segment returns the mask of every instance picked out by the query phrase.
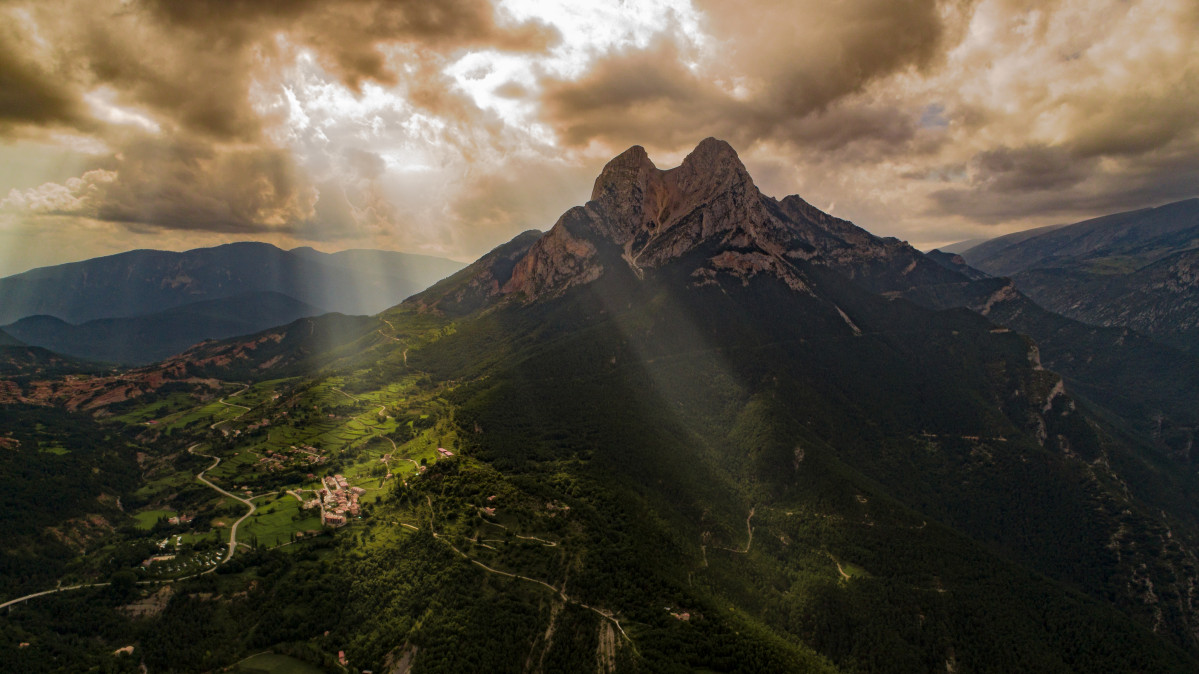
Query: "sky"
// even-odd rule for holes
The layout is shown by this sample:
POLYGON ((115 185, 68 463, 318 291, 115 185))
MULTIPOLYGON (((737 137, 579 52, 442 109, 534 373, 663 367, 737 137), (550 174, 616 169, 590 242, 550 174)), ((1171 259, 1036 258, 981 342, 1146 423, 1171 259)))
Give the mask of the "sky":
POLYGON ((526 229, 548 229, 567 208, 585 202, 603 163, 633 144, 643 145, 660 169, 675 165, 703 138, 714 135, 733 144, 764 194, 797 195, 878 235, 899 237, 923 248, 1199 196, 1199 4, 1191 0, 661 0, 606 2, 556 0, 0 0, 0 275, 137 248, 182 250, 245 239, 321 249, 381 248, 470 260, 526 229))

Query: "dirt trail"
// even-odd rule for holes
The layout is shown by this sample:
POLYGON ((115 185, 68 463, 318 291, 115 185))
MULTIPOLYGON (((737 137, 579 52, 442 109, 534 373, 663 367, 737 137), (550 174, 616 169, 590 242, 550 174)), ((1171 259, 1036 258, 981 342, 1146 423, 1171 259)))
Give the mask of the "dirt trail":
MULTIPOLYGON (((618 619, 608 610, 595 607, 574 599, 566 594, 564 588, 560 589, 544 581, 495 569, 471 557, 440 536, 436 531, 433 519, 433 506, 430 495, 425 496, 430 509, 430 523, 432 535, 445 543, 455 552, 466 560, 492 574, 500 575, 541 585, 553 592, 563 601, 591 611, 611 622, 626 640, 637 650, 631 639, 623 629, 618 619)), ((410 525, 402 525, 413 529, 417 528, 410 525)))
POLYGON ((381 336, 388 339, 401 343, 403 343, 402 340, 390 335, 388 335, 380 329, 375 331, 381 336))
MULTIPOLYGON (((517 538, 528 540, 534 540, 540 542, 545 546, 550 547, 557 547, 558 543, 550 541, 533 536, 527 536, 516 534, 512 534, 517 538)), ((487 522, 487 524, 507 530, 509 528, 505 525, 497 522, 487 522)))
POLYGON ((611 625, 605 622, 600 624, 596 655, 596 670, 598 674, 610 674, 616 670, 616 647, 615 634, 611 625))
POLYGON ((354 417, 352 418, 360 420, 365 417, 372 416, 376 417, 380 414, 384 413, 386 409, 386 405, 381 404, 378 409, 373 415, 369 412, 354 417))
MULTIPOLYGON (((748 539, 744 549, 737 549, 721 547, 719 549, 740 554, 747 554, 752 546, 753 536, 753 530, 751 522, 754 516, 756 507, 751 507, 746 522, 748 535, 748 539)), ((705 554, 705 562, 706 560, 706 552, 705 554)))

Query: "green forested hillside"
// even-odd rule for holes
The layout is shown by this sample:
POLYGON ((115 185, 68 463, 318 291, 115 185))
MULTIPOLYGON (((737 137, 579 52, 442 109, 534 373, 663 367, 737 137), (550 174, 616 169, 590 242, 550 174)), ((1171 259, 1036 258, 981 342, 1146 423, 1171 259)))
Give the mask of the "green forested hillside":
MULTIPOLYGON (((21 644, 3 664, 17 671, 254 671, 263 662, 327 671, 466 672, 913 672, 1191 672, 1199 668, 1195 607, 1196 479, 1110 411, 1076 399, 1031 339, 966 308, 937 309, 932 297, 894 292, 915 286, 935 295, 960 276, 894 240, 879 240, 798 200, 762 198, 728 146, 709 139, 675 173, 658 171, 636 147, 607 166, 587 207, 570 210, 546 236, 523 235, 421 295, 374 318, 325 317, 198 349, 137 376, 164 380, 129 395, 129 378, 98 379, 83 396, 90 417, 61 449, 70 452, 97 436, 133 455, 137 471, 108 488, 120 496, 110 533, 88 542, 60 568, 71 589, 13 603, 0 618, 3 641, 21 644)), ((30 531, 44 532, 77 515, 43 508, 30 531)), ((67 413, 10 406, 15 422, 36 428, 38 415, 67 413)), ((22 383, 29 392, 89 381, 22 383)))

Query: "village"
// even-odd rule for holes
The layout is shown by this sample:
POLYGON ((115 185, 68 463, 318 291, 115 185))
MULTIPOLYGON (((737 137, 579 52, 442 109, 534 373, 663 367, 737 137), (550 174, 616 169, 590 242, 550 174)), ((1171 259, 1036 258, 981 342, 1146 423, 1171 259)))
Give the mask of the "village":
POLYGON ((363 488, 355 486, 351 487, 345 477, 339 474, 323 478, 322 483, 325 487, 317 492, 318 500, 311 501, 305 504, 305 508, 320 506, 322 514, 322 521, 325 525, 337 527, 346 524, 348 517, 357 517, 360 513, 359 497, 367 491, 363 488))

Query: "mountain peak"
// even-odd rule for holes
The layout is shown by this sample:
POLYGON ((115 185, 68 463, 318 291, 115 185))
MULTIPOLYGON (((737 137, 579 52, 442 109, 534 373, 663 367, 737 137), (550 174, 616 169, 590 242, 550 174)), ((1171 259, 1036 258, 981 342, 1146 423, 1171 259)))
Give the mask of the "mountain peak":
MULTIPOLYGON (((704 138, 676 168, 658 169, 641 145, 634 145, 609 161, 596 179, 590 202, 567 210, 549 232, 518 254, 506 257, 499 274, 473 268, 454 287, 478 290, 475 305, 480 306, 490 297, 521 293, 527 300, 559 293, 573 286, 587 284, 616 269, 627 267, 638 279, 686 258, 692 285, 710 285, 728 277, 741 284, 760 274, 776 277, 795 291, 811 292, 803 267, 814 264, 836 269, 865 285, 888 288, 906 283, 909 275, 950 274, 904 243, 876 237, 846 221, 839 220, 794 196, 780 201, 762 195, 733 147, 722 139, 704 138)), ((429 307, 439 304, 433 292, 427 299, 429 307)), ((462 289, 455 297, 473 294, 462 289)))
POLYGON ((680 168, 687 167, 712 173, 722 170, 732 170, 739 173, 747 173, 747 172, 737 153, 731 145, 725 141, 712 137, 708 137, 701 141, 684 160, 680 168))
POLYGON ((605 194, 623 184, 640 182, 644 176, 657 169, 641 145, 634 145, 612 159, 607 163, 595 181, 590 200, 595 201, 601 200, 605 194))
POLYGON ((605 213, 602 222, 597 222, 599 232, 606 239, 621 246, 627 246, 631 241, 646 237, 657 238, 697 210, 719 201, 731 200, 743 204, 757 201, 760 195, 734 149, 725 141, 707 137, 676 167, 665 170, 658 169, 641 146, 635 145, 608 162, 595 182, 591 199, 605 213))

